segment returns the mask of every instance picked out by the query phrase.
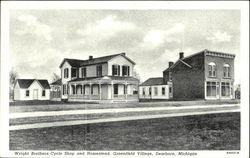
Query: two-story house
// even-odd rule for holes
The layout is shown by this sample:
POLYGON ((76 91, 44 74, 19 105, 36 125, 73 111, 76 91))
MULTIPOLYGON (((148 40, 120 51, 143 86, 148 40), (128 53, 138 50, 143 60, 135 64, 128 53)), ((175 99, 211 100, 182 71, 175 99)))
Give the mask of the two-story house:
POLYGON ((183 51, 179 55, 179 60, 173 64, 169 65, 169 68, 163 71, 163 82, 166 83, 170 81, 172 82, 173 90, 173 98, 177 100, 207 99, 233 99, 234 95, 233 84, 234 86, 234 61, 235 55, 226 53, 211 51, 206 49, 202 51, 189 56, 185 57, 183 51))
POLYGON ((65 58, 60 65, 61 73, 61 79, 62 85, 61 96, 62 100, 77 101, 84 101, 107 102, 119 102, 138 101, 138 96, 137 91, 139 80, 133 77, 133 70, 136 63, 129 58, 128 58, 125 53, 121 53, 112 55, 94 58, 90 55, 88 60, 84 60, 70 59, 65 58))

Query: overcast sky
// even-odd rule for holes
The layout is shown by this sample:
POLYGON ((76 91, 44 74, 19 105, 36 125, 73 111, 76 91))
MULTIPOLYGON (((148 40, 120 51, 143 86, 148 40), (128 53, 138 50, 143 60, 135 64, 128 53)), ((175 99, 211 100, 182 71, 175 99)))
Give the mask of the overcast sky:
POLYGON ((60 74, 59 66, 64 58, 88 59, 89 54, 98 57, 117 53, 126 52, 126 55, 136 62, 136 70, 144 81, 150 77, 162 77, 162 71, 168 67, 168 61, 177 61, 179 52, 183 51, 185 56, 198 52, 205 49, 235 54, 235 77, 236 83, 239 82, 240 30, 240 11, 234 10, 12 10, 10 14, 10 51, 11 67, 18 72, 20 78, 38 78, 51 80, 53 72, 60 74))

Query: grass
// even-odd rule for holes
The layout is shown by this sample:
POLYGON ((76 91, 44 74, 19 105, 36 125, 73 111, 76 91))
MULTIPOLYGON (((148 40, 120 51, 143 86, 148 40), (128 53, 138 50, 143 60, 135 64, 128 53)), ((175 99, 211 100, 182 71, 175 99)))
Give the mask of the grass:
POLYGON ((29 105, 27 106, 32 105, 51 105, 66 104, 96 104, 98 103, 90 102, 68 102, 60 101, 44 100, 30 100, 26 101, 16 101, 10 102, 10 106, 25 106, 29 105))
POLYGON ((169 118, 153 119, 117 122, 82 125, 59 127, 36 129, 32 129, 16 131, 10 131, 10 150, 240 150, 240 113, 225 113, 223 114, 217 114, 177 117, 169 118))

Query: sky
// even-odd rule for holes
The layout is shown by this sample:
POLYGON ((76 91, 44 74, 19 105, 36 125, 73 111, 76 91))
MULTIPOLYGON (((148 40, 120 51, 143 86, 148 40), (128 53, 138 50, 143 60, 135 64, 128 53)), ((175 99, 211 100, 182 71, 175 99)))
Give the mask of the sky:
POLYGON ((42 10, 11 10, 10 15, 10 45, 9 49, 11 68, 18 73, 19 78, 32 78, 52 80, 52 73, 60 74, 59 66, 64 58, 88 59, 88 56, 98 57, 125 52, 127 56, 136 62, 135 70, 140 76, 142 82, 151 77, 162 77, 162 71, 166 69, 169 61, 177 61, 179 56, 179 52, 184 52, 184 57, 205 49, 234 54, 236 55, 235 62, 235 82, 239 84, 240 78, 240 10, 46 10, 42 10))

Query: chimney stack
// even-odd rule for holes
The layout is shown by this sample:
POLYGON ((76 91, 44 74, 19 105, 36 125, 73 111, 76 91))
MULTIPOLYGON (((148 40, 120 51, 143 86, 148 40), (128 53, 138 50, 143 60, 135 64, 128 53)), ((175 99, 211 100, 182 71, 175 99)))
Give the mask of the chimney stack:
POLYGON ((180 52, 179 55, 179 59, 182 59, 184 56, 184 52, 180 52))
POLYGON ((89 56, 89 60, 92 60, 93 58, 93 56, 89 56))
POLYGON ((173 62, 169 62, 169 69, 174 63, 173 62))
POLYGON ((124 52, 120 53, 123 54, 125 57, 126 53, 124 52))

